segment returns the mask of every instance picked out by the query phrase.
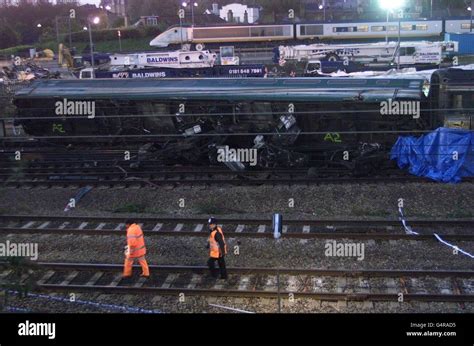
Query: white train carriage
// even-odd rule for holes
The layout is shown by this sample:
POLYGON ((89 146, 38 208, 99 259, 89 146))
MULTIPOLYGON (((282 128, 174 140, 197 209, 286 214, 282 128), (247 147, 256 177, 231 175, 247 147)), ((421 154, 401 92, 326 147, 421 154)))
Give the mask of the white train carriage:
MULTIPOLYGON (((343 23, 298 24, 296 26, 296 39, 302 39, 380 39, 385 38, 388 31, 388 37, 394 38, 398 36, 398 21, 391 21, 387 22, 365 22, 343 23)), ((439 21, 401 21, 400 32, 402 38, 409 38, 420 37, 418 38, 440 36, 443 30, 443 23, 440 19, 439 21)))
MULTIPOLYGON (((465 18, 467 19, 460 19, 446 20, 445 23, 445 32, 448 33, 466 33, 471 32, 471 23, 470 18, 465 18)), ((474 32, 474 26, 473 24, 473 28, 472 32, 474 32)))
POLYGON ((172 44, 194 43, 202 49, 206 43, 246 42, 278 41, 294 39, 294 24, 284 24, 282 25, 243 25, 229 26, 207 27, 173 27, 167 30, 156 37, 150 42, 150 46, 162 47, 166 47, 172 44))
MULTIPOLYGON (((398 37, 399 25, 398 21, 361 22, 331 23, 308 23, 264 25, 246 25, 203 27, 186 27, 174 26, 157 36, 150 42, 150 46, 167 47, 172 44, 195 43, 198 49, 203 49, 206 43, 232 43, 274 41, 314 39, 327 40, 368 39, 384 39, 388 32, 388 37, 393 39, 398 37)), ((462 33, 470 31, 470 18, 465 19, 439 20, 401 20, 400 33, 402 38, 419 38, 423 39, 438 38, 445 33, 462 33)))

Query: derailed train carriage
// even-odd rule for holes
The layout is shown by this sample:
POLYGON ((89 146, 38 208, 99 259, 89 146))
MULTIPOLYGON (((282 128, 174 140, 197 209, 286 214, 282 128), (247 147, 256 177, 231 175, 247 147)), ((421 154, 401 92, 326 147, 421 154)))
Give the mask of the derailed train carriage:
MULTIPOLYGON (((53 80, 39 81, 17 93, 14 101, 18 110, 16 123, 21 124, 28 134, 39 138, 74 143, 110 140, 130 141, 145 140, 148 157, 168 162, 217 163, 219 149, 225 147, 237 149, 255 149, 258 154, 257 167, 315 167, 342 166, 362 171, 380 168, 380 162, 387 162, 387 153, 400 134, 436 128, 443 122, 427 110, 430 102, 423 92, 423 81, 418 79, 279 78, 274 79, 158 79, 136 80, 53 80), (95 108, 93 117, 82 114, 57 115, 57 106, 71 101, 80 104, 92 101, 95 108), (414 105, 415 109, 392 111, 397 102, 401 107, 414 105)), ((245 162, 225 163, 235 169, 251 168, 245 162)))
POLYGON ((429 99, 429 109, 433 118, 437 122, 442 124, 446 127, 455 128, 460 128, 468 130, 474 130, 474 70, 471 69, 467 70, 460 68, 450 68, 446 69, 441 69, 434 72, 431 77, 429 99))

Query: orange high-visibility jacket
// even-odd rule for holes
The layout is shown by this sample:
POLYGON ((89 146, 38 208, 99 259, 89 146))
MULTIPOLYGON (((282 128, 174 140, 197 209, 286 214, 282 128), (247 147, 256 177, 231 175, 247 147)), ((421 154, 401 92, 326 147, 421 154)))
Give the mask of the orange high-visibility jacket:
POLYGON ((227 253, 227 244, 226 244, 224 235, 222 229, 218 227, 213 231, 212 231, 209 237, 210 253, 210 257, 213 258, 219 258, 219 245, 217 241, 215 240, 215 236, 216 232, 219 232, 222 236, 224 243, 224 250, 226 255, 227 253))
POLYGON ((142 230, 140 226, 136 224, 131 224, 127 230, 127 244, 129 248, 130 252, 129 257, 134 258, 143 257, 146 253, 146 249, 144 240, 144 236, 142 230))

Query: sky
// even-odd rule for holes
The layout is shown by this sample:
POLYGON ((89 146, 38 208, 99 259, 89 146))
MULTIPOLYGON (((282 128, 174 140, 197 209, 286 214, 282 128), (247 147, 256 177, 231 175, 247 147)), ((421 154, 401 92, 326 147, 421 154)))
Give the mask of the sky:
MULTIPOLYGON (((79 0, 79 3, 82 4, 91 4, 96 5, 98 6, 100 2, 100 0, 79 0)), ((49 1, 54 4, 55 3, 58 1, 54 0, 53 1, 49 1)))
POLYGON ((100 1, 101 0, 80 0, 80 3, 83 4, 90 4, 99 5, 100 1))

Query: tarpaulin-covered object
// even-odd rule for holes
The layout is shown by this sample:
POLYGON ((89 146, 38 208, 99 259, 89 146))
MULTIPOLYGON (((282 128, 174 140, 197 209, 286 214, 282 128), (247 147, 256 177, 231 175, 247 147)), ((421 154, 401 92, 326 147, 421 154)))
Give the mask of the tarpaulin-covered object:
POLYGON ((400 168, 409 168, 409 173, 419 176, 430 178, 437 181, 454 183, 460 182, 463 177, 474 177, 474 131, 458 129, 443 128, 439 128, 435 131, 417 138, 412 136, 399 137, 391 151, 391 159, 396 161, 400 168))

